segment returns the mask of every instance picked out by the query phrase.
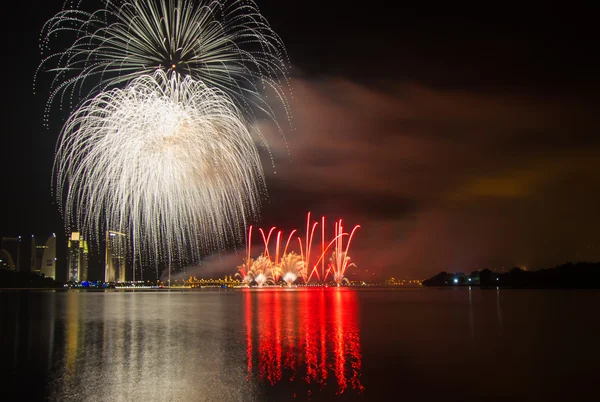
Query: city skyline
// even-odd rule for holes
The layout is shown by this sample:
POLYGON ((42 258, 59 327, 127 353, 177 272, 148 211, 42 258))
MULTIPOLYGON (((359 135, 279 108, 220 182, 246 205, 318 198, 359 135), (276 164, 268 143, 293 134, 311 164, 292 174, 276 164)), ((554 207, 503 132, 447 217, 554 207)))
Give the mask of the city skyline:
POLYGON ((92 270, 90 274, 90 250, 89 241, 85 239, 81 232, 71 232, 63 242, 59 241, 55 232, 47 236, 39 235, 20 236, 14 237, 0 236, 0 268, 13 271, 35 273, 55 280, 60 283, 72 281, 77 282, 93 281, 122 282, 133 279, 133 273, 128 271, 132 265, 130 253, 123 242, 113 241, 113 236, 124 236, 124 234, 113 231, 106 231, 106 242, 102 243, 101 251, 96 249, 93 255, 96 259, 92 265, 92 270), (102 270, 97 269, 101 266, 102 270))

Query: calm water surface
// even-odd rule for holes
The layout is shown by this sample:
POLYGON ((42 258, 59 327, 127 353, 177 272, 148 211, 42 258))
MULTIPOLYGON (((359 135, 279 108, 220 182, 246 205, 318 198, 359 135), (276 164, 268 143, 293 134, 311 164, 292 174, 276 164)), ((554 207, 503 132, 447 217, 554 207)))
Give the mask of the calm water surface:
POLYGON ((0 292, 0 400, 104 401, 224 401, 347 400, 526 401, 599 400, 600 350, 599 291, 523 291, 448 289, 357 290, 355 289, 276 290, 111 292, 0 292))

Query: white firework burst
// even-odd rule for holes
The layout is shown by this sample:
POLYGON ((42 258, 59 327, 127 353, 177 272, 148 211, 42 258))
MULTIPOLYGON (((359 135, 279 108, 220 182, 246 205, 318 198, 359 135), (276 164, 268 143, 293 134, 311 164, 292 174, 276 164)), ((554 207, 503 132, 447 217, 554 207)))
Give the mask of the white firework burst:
POLYGON ((286 282, 288 286, 291 286, 298 277, 306 277, 305 270, 305 263, 300 255, 293 252, 284 255, 281 259, 278 264, 278 268, 284 281, 286 282))
POLYGON ((259 11, 255 3, 249 0, 130 0, 122 1, 100 0, 102 8, 87 12, 81 5, 84 1, 72 2, 43 26, 41 47, 44 58, 38 70, 48 70, 55 73, 47 110, 58 95, 61 99, 61 106, 67 98, 72 109, 77 101, 105 90, 126 84, 141 75, 152 74, 157 70, 176 73, 203 82, 206 86, 218 88, 229 94, 244 111, 252 115, 258 108, 276 122, 275 113, 258 93, 267 89, 273 91, 288 111, 288 105, 284 88, 289 88, 287 56, 282 42, 259 11), (59 44, 70 39, 71 45, 65 49, 53 50, 55 40, 59 44))
POLYGON ((258 257, 257 259, 253 261, 249 271, 248 270, 248 275, 250 279, 247 283, 255 282, 258 286, 262 286, 269 283, 273 283, 273 265, 270 259, 263 255, 258 257))
POLYGON ((109 229, 127 233, 137 255, 151 255, 159 261, 183 261, 198 260, 200 251, 224 247, 231 240, 239 241, 248 217, 255 217, 259 210, 261 193, 264 189, 264 177, 257 149, 240 111, 224 91, 209 87, 188 77, 182 78, 177 74, 168 74, 159 70, 156 74, 136 78, 124 89, 114 89, 100 94, 83 104, 66 122, 59 142, 55 165, 57 195, 69 225, 76 226, 93 237, 109 229))

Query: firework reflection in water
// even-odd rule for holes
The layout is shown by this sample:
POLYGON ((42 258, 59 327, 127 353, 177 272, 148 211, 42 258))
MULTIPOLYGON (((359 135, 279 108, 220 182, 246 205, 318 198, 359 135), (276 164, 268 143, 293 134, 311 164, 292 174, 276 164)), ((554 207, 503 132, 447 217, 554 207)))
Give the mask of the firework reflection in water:
POLYGON ((247 371, 249 381, 257 381, 275 387, 290 387, 292 392, 307 392, 310 397, 311 393, 332 391, 339 394, 352 390, 359 393, 365 389, 360 380, 362 371, 361 363, 360 336, 357 320, 357 300, 355 292, 348 289, 332 288, 295 291, 259 290, 261 291, 245 290, 244 304, 246 324, 247 371))

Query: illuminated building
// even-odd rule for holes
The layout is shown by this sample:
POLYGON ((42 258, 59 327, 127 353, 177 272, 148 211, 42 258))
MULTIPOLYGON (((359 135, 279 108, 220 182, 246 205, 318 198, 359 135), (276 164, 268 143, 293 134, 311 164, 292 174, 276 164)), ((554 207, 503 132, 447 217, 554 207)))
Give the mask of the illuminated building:
POLYGON ((68 251, 67 255, 68 261, 68 271, 67 281, 78 282, 87 280, 88 250, 87 242, 81 237, 80 232, 72 232, 68 242, 68 251))
POLYGON ((0 269, 15 270, 20 271, 20 254, 21 236, 16 237, 0 237, 0 269))
POLYGON ((32 236, 31 247, 31 271, 56 280, 56 237, 54 233, 52 236, 46 237, 38 237, 32 236))
POLYGON ((124 233, 112 231, 107 231, 106 236, 105 274, 105 282, 126 282, 127 257, 126 236, 124 233))

